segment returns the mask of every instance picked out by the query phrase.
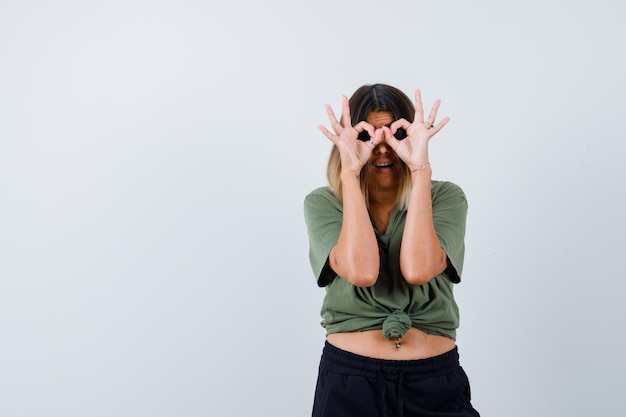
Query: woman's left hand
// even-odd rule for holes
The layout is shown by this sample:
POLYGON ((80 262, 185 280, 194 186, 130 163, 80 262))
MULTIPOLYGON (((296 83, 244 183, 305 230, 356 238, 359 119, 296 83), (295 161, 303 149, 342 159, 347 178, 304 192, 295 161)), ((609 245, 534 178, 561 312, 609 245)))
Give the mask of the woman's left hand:
POLYGON ((428 143, 432 137, 440 131, 448 122, 450 118, 446 117, 440 121, 436 126, 434 124, 440 104, 440 100, 435 101, 428 117, 424 120, 424 112, 422 104, 421 92, 418 88, 415 93, 415 114, 413 123, 408 122, 406 119, 399 119, 394 122, 388 127, 382 127, 384 138, 391 148, 395 151, 399 158, 405 162, 411 171, 418 169, 425 166, 429 163, 428 152, 428 143), (407 137, 403 139, 396 139, 395 135, 399 128, 406 131, 407 137))

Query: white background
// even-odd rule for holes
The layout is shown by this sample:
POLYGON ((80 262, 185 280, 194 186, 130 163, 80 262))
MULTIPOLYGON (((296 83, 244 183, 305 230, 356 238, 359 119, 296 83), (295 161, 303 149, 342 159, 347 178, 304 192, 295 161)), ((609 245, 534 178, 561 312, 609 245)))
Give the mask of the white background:
POLYGON ((441 97, 440 115, 452 120, 431 144, 434 178, 453 181, 464 189, 470 203, 463 282, 455 290, 463 317, 458 339, 462 363, 471 380, 474 406, 485 416, 618 416, 623 408, 624 332, 624 183, 626 89, 623 15, 619 1, 286 1, 72 1, 2 0, 0 7, 0 413, 3 417, 192 416, 309 416, 324 334, 318 318, 323 291, 317 288, 309 266, 302 202, 309 190, 325 184, 325 169, 330 143, 315 128, 326 121, 324 103, 339 107, 341 97, 365 83, 382 82, 397 86, 410 96, 420 86, 426 105, 441 97))

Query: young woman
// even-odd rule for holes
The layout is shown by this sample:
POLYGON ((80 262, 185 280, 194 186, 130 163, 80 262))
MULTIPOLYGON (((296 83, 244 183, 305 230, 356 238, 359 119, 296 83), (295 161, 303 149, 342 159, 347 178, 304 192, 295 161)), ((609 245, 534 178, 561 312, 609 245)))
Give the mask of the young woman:
POLYGON ((458 308, 453 298, 452 285, 460 282, 464 253, 464 239, 467 204, 463 190, 449 182, 433 181, 428 152, 429 140, 447 124, 449 117, 436 121, 440 100, 435 102, 426 118, 419 89, 415 93, 415 107, 405 94, 392 86, 377 84, 361 86, 349 99, 343 96, 341 123, 330 106, 326 106, 332 131, 320 125, 319 130, 333 143, 327 170, 330 187, 317 188, 306 197, 304 207, 310 245, 310 261, 319 286, 327 288, 322 309, 322 325, 328 333, 321 360, 313 408, 313 417, 379 416, 480 416, 470 403, 470 391, 468 379, 460 365, 455 339, 459 321, 458 308))

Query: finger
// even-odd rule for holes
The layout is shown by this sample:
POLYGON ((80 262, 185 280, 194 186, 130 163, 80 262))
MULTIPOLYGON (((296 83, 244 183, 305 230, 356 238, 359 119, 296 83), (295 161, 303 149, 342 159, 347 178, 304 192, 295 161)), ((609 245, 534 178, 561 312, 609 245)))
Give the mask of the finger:
POLYGON ((325 107, 332 128, 335 133, 335 134, 339 135, 342 129, 342 127, 335 115, 335 114, 331 106, 327 104, 325 107))
POLYGON ((437 99, 434 103, 429 115, 425 120, 424 123, 426 123, 429 127, 433 127, 439 107, 441 103, 441 100, 437 99))
POLYGON ((382 140, 383 136, 385 141, 393 150, 395 150, 399 142, 400 141, 396 139, 394 135, 395 134, 391 128, 386 126, 384 126, 380 129, 381 139, 382 140))
POLYGON ((375 130, 374 126, 365 121, 362 121, 358 123, 353 127, 357 132, 367 131, 370 135, 370 136, 374 136, 375 130))
POLYGON ((336 116, 331 106, 330 105, 326 105, 327 111, 331 125, 332 128, 336 135, 339 135, 343 129, 343 127, 339 120, 336 116))
POLYGON ((449 121, 451 119, 448 117, 446 117, 440 121, 437 125, 432 127, 429 131, 431 133, 431 137, 438 133, 449 121))
POLYGON ((392 135, 396 135, 395 134, 399 128, 401 128, 407 130, 411 124, 410 122, 403 118, 402 118, 393 122, 389 127, 392 135))
POLYGON ((326 127, 322 125, 318 125, 318 129, 334 144, 336 144, 336 136, 331 133, 326 127))
POLYGON ((423 109, 421 93, 420 89, 415 90, 415 116, 414 121, 419 122, 425 121, 424 120, 424 113, 423 109))
POLYGON ((382 142, 384 137, 383 128, 376 129, 372 126, 370 125, 372 128, 370 144, 373 145, 373 148, 377 146, 378 144, 382 142))
POLYGON ((334 111, 330 105, 326 104, 324 107, 331 123, 339 123, 338 120, 335 115, 334 111))
POLYGON ((347 97, 348 96, 342 95, 342 119, 343 125, 344 127, 348 127, 352 126, 351 121, 349 102, 349 101, 347 97))

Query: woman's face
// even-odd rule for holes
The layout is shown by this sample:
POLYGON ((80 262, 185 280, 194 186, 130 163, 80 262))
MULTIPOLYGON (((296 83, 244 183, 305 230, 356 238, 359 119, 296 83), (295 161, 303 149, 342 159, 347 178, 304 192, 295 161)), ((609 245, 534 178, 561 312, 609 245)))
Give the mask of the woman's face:
MULTIPOLYGON (((367 182, 369 187, 375 187, 380 191, 394 189, 398 187, 400 167, 399 160, 397 155, 383 139, 374 149, 367 164, 367 182)), ((389 125, 395 121, 391 112, 382 111, 384 112, 370 112, 366 121, 376 129, 389 125)))

